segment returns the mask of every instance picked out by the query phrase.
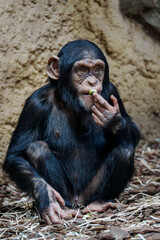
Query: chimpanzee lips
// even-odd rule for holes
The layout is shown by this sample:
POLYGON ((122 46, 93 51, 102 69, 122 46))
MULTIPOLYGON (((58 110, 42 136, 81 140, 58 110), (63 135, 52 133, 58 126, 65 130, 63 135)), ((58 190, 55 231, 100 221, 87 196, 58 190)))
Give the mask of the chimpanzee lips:
POLYGON ((82 93, 82 95, 89 95, 89 93, 82 93))

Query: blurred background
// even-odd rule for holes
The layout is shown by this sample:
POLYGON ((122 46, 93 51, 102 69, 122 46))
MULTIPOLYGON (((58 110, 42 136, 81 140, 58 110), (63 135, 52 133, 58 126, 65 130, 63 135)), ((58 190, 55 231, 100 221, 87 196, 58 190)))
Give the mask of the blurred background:
POLYGON ((0 93, 0 137, 1 141, 0 146, 0 163, 2 163, 13 131, 15 127, 26 98, 35 90, 44 85, 47 77, 46 72, 46 65, 48 60, 53 54, 57 54, 61 47, 69 41, 75 40, 80 38, 87 39, 96 43, 104 52, 107 58, 110 68, 110 79, 118 88, 123 101, 128 112, 141 130, 143 139, 148 142, 160 137, 160 48, 160 1, 156 0, 148 0, 144 1, 138 0, 85 0, 81 1, 77 0, 16 0, 0 0, 1 7, 0 12, 0 93))

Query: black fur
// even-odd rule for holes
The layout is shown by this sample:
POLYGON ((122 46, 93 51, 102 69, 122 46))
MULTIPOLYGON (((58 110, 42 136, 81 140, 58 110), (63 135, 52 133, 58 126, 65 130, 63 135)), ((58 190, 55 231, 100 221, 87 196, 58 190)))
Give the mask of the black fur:
POLYGON ((70 196, 76 195, 80 195, 102 165, 104 168, 103 177, 97 190, 90 195, 86 200, 85 205, 95 200, 107 200, 115 198, 121 193, 132 176, 134 169, 134 156, 135 148, 138 143, 140 136, 139 130, 126 112, 121 99, 115 86, 109 82, 108 64, 101 50, 95 44, 85 40, 78 40, 69 43, 61 49, 58 55, 60 58, 60 68, 61 76, 58 82, 54 82, 50 79, 50 83, 34 92, 27 100, 18 122, 17 126, 13 134, 8 150, 4 164, 4 170, 10 174, 11 179, 15 181, 20 188, 32 196, 35 200, 38 206, 39 211, 42 212, 49 204, 49 199, 45 185, 39 180, 43 179, 61 194, 65 201, 67 206, 71 207, 70 196), (83 58, 85 52, 93 53, 94 57, 103 60, 106 64, 102 95, 111 105, 110 95, 114 95, 118 100, 122 119, 116 118, 104 128, 97 126, 91 116, 78 101, 76 90, 72 87, 71 76, 71 70, 74 62, 83 58), (121 127, 115 134, 110 130, 115 126, 116 121, 120 121, 121 127), (30 151, 34 151, 38 154, 32 159, 30 156, 30 151), (37 166, 35 169, 35 161, 38 161, 37 166), (46 145, 40 144, 44 142, 46 145))

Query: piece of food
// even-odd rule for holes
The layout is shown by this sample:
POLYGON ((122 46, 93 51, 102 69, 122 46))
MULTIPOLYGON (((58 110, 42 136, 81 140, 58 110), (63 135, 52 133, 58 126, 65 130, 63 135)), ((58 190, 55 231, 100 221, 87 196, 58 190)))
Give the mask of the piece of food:
POLYGON ((90 96, 92 93, 97 93, 97 90, 90 90, 89 93, 90 96))

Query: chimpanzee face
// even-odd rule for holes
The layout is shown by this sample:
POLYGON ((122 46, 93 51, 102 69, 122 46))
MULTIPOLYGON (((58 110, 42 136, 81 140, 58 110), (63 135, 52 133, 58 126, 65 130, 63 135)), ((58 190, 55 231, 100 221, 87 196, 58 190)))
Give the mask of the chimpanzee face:
POLYGON ((95 90, 100 94, 102 90, 102 86, 104 77, 105 68, 105 64, 102 60, 98 59, 94 59, 91 57, 87 56, 85 59, 78 61, 75 62, 72 69, 72 82, 78 93, 78 95, 80 102, 86 109, 86 110, 90 110, 94 103, 93 98, 89 93, 90 90, 95 90))
MULTIPOLYGON (((102 90, 103 81, 104 77, 105 69, 105 63, 101 60, 96 58, 94 54, 94 53, 83 52, 83 59, 75 62, 72 68, 71 73, 71 82, 72 86, 76 89, 80 103, 88 112, 94 104, 94 102, 93 98, 89 93, 89 91, 93 90, 97 90, 95 91, 100 94, 102 90)), ((59 58, 56 56, 54 56, 48 60, 47 73, 50 78, 54 80, 59 80, 60 76, 59 62, 59 58)))

